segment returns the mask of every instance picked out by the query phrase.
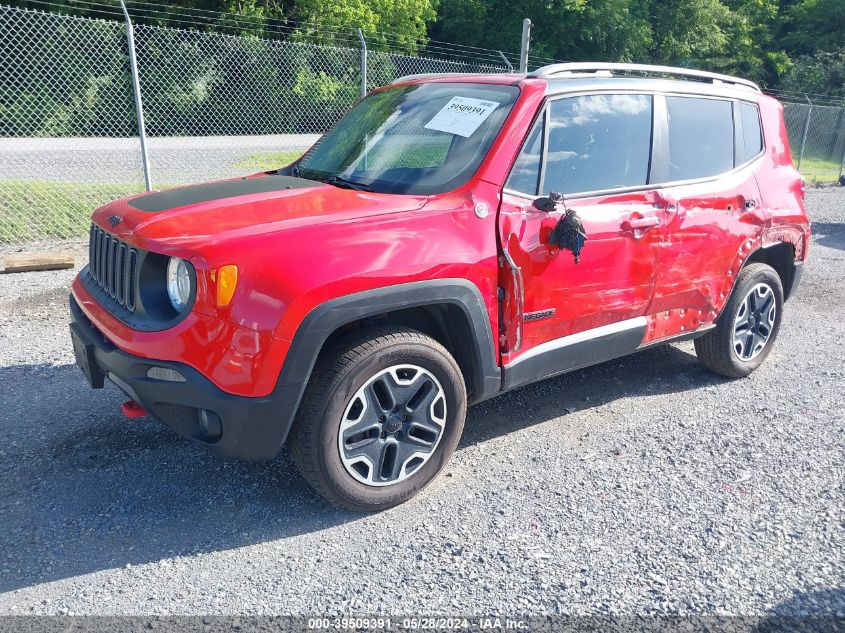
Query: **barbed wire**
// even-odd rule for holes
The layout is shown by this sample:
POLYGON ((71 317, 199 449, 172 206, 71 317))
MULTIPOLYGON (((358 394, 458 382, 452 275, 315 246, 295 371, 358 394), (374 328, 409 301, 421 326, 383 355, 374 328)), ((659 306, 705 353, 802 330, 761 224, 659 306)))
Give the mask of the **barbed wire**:
MULTIPOLYGON (((429 47, 433 44, 446 46, 452 49, 457 49, 489 54, 498 57, 499 50, 461 44, 428 38, 414 38, 415 43, 423 47, 429 47)), ((323 32, 332 33, 348 34, 351 30, 346 31, 337 29, 333 29, 318 25, 310 21, 300 21, 288 18, 269 18, 269 19, 295 25, 287 28, 295 29, 305 27, 323 32)), ((371 31, 363 30, 364 34, 375 34, 396 40, 407 41, 409 36, 393 32, 376 30, 371 31)), ((212 11, 206 9, 181 7, 179 8, 191 12, 195 12, 217 16, 231 16, 240 14, 230 14, 212 11)), ((168 12, 172 7, 158 3, 142 2, 144 6, 163 7, 168 12)), ((504 52, 505 55, 511 55, 518 60, 519 53, 504 52)), ((132 0, 128 4, 136 4, 141 0, 132 0)), ((247 16, 239 16, 245 19, 252 19, 247 16)), ((181 15, 188 15, 182 11, 181 15)))
MULTIPOLYGON (((331 40, 352 48, 359 48, 360 44, 356 33, 352 29, 342 30, 318 25, 311 21, 301 21, 284 18, 264 17, 260 25, 256 24, 253 17, 198 8, 176 7, 154 3, 131 0, 126 3, 131 16, 145 20, 160 20, 181 25, 189 30, 204 28, 237 31, 258 27, 268 35, 284 38, 331 40)), ((494 65, 501 65, 504 56, 510 66, 518 67, 520 55, 516 52, 503 51, 427 38, 410 38, 406 35, 388 31, 362 30, 366 40, 380 40, 374 50, 408 53, 412 46, 418 53, 480 61, 494 65)), ((122 21, 124 16, 118 3, 100 2, 89 0, 74 0, 64 3, 47 0, 28 0, 28 2, 57 9, 86 11, 122 21)), ((561 61, 532 54, 530 58, 531 65, 536 67, 561 61)))
MULTIPOLYGON (((214 28, 222 30, 237 31, 240 36, 243 30, 259 28, 265 34, 285 38, 331 40, 352 48, 359 48, 360 44, 356 32, 351 29, 341 30, 319 25, 309 21, 300 21, 283 18, 265 17, 259 25, 252 16, 196 8, 175 7, 154 3, 143 2, 138 7, 138 0, 133 0, 126 3, 130 14, 137 19, 154 21, 159 20, 181 25, 189 30, 214 28)), ((423 51, 436 55, 483 61, 495 65, 501 65, 503 53, 510 63, 519 58, 518 53, 500 51, 429 39, 412 38, 395 32, 363 30, 365 38, 380 40, 377 48, 387 51, 407 53, 413 48, 419 53, 423 51)), ((76 10, 122 21, 123 13, 118 4, 83 0, 74 0, 64 3, 47 0, 28 0, 28 4, 34 4, 60 10, 76 10)))
POLYGON ((813 105, 824 105, 838 107, 845 105, 845 97, 813 93, 809 93, 771 89, 764 89, 765 93, 775 97, 783 101, 805 104, 809 102, 813 105))
MULTIPOLYGON (((258 28, 267 35, 286 39, 332 41, 357 50, 360 46, 357 33, 351 29, 339 29, 317 24, 313 21, 304 21, 281 17, 263 16, 259 25, 255 17, 194 7, 182 7, 138 0, 127 0, 127 6, 132 16, 144 20, 160 20, 181 25, 189 30, 213 28, 225 31, 239 31, 236 35, 242 35, 242 30, 258 28)), ((418 55, 452 57, 500 66, 504 57, 511 66, 519 66, 519 53, 491 49, 426 38, 416 38, 389 31, 363 30, 365 39, 378 40, 374 50, 408 53, 412 50, 418 55)), ((82 11, 122 21, 124 13, 117 3, 91 0, 69 0, 65 3, 48 0, 27 0, 27 4, 35 4, 56 9, 82 11)), ((809 93, 766 87, 764 91, 782 100, 806 102, 807 97, 817 105, 840 105, 845 103, 845 97, 827 94, 809 93)), ((532 54, 529 61, 532 67, 561 62, 555 59, 532 54)))

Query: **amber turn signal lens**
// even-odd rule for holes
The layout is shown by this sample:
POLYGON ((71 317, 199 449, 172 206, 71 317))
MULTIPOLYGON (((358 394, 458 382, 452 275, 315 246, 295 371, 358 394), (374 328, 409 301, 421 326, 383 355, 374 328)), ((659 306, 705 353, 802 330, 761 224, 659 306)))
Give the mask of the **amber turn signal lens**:
POLYGON ((225 307, 230 304, 236 288, 238 280, 238 269, 236 265, 226 265, 219 268, 216 272, 216 301, 217 307, 225 307))

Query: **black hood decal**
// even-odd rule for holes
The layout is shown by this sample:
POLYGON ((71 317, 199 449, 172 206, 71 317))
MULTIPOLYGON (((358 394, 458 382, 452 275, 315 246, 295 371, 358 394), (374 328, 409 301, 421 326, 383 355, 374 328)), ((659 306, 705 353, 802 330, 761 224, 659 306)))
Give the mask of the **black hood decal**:
POLYGON ((129 205, 139 210, 147 212, 160 212, 183 206, 227 198, 251 194, 319 186, 320 182, 289 176, 273 175, 263 177, 245 178, 234 180, 218 181, 196 185, 171 189, 138 197, 129 201, 129 205))

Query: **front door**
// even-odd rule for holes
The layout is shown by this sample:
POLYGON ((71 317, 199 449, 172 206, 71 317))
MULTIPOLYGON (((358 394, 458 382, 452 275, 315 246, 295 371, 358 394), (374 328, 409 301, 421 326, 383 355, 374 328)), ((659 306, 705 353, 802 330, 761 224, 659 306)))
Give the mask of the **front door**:
POLYGON ((535 123, 516 162, 503 194, 499 217, 501 247, 500 284, 502 288, 501 342, 506 388, 627 353, 637 347, 644 337, 646 311, 653 295, 662 222, 668 213, 661 190, 649 187, 653 109, 653 97, 642 94, 596 94, 552 100, 535 123), (573 209, 587 237, 577 256, 549 239, 567 209, 573 209), (564 199, 553 208, 538 209, 534 202, 541 193, 560 192, 564 199))

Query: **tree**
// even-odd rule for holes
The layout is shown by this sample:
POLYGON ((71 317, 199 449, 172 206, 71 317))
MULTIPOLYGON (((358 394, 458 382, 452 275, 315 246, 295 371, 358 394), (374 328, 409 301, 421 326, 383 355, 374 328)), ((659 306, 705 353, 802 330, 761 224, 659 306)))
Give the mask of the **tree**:
POLYGON ((320 39, 325 30, 334 30, 352 33, 358 28, 368 34, 368 44, 377 47, 397 46, 408 52, 416 52, 426 41, 428 24, 436 19, 435 4, 436 0, 336 0, 330 4, 322 0, 297 0, 298 14, 307 24, 302 30, 312 38, 320 39))
POLYGON ((796 4, 788 11, 787 18, 788 31, 783 38, 783 43, 789 51, 798 55, 812 55, 818 51, 826 51, 831 52, 842 51, 845 47, 845 0, 803 0, 796 4))
POLYGON ((835 52, 818 52, 814 55, 802 56, 797 59, 784 77, 782 83, 782 89, 789 91, 845 97, 845 49, 835 52))
POLYGON ((749 78, 767 85, 776 85, 779 77, 789 69, 790 59, 778 44, 777 35, 783 23, 779 0, 724 0, 730 13, 725 29, 727 40, 724 50, 708 60, 713 69, 749 78))
MULTIPOLYGON (((530 61, 532 67, 547 61, 628 61, 692 66, 747 76, 767 86, 840 94, 839 64, 845 47, 845 0, 337 0, 330 3, 323 0, 175 0, 167 4, 148 5, 139 0, 126 0, 136 23, 230 33, 269 39, 290 37, 303 42, 332 45, 357 49, 356 27, 364 31, 371 49, 399 49, 414 55, 423 51, 429 39, 513 53, 519 50, 523 17, 533 21, 530 61)), ((64 13, 122 20, 118 5, 81 4, 68 0, 56 0, 64 13)), ((392 70, 387 63, 373 64, 372 77, 389 79, 392 70)), ((30 0, 8 0, 14 5, 43 9, 42 5, 30 0)), ((450 53, 437 44, 429 46, 427 54, 450 53)), ((497 55, 484 59, 496 63, 497 55)))
POLYGON ((652 31, 645 12, 641 11, 637 3, 629 0, 574 0, 567 3, 553 3, 548 16, 536 29, 551 44, 549 48, 553 57, 575 61, 594 60, 631 61, 640 60, 647 56, 650 43, 653 39, 652 31))
POLYGON ((629 0, 558 0, 550 2, 543 0, 442 0, 438 20, 433 29, 435 39, 451 41, 498 50, 513 51, 519 49, 523 19, 527 17, 532 20, 531 52, 533 57, 563 60, 586 60, 593 59, 630 60, 640 58, 645 55, 650 37, 648 22, 643 15, 637 13, 635 4, 629 0))
POLYGON ((651 62, 685 65, 696 65, 717 56, 724 50, 728 43, 727 30, 731 14, 729 9, 718 0, 647 0, 650 21, 652 26, 652 41, 650 49, 651 62))

